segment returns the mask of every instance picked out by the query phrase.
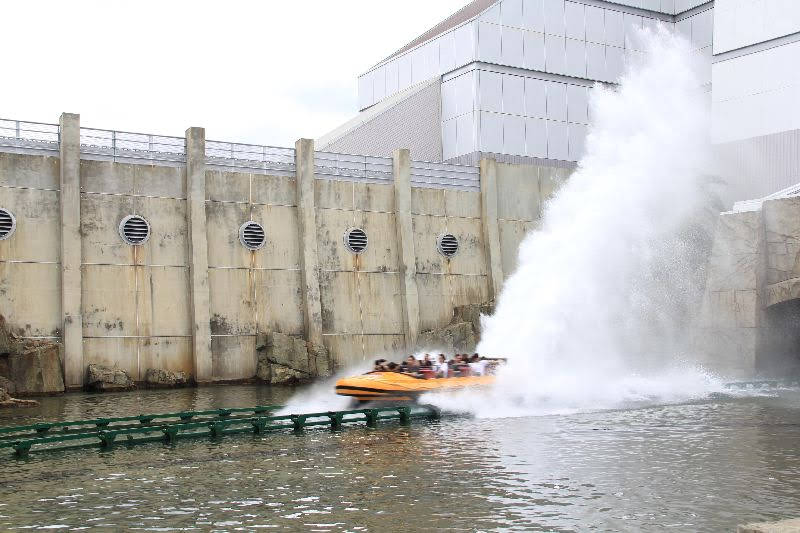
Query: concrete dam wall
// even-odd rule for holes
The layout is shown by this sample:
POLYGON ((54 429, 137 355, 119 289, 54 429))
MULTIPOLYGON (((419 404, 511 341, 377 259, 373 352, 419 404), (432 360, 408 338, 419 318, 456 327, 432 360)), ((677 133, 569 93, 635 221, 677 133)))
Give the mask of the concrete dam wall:
POLYGON ((0 310, 22 338, 49 338, 62 342, 66 387, 82 387, 89 363, 121 368, 140 381, 148 368, 187 372, 201 382, 246 379, 256 374, 258 335, 269 332, 282 332, 325 346, 336 368, 415 345, 419 332, 447 325, 456 306, 489 301, 498 293, 504 276, 514 270, 519 242, 540 218, 543 203, 570 170, 482 161, 480 169, 412 161, 407 150, 397 150, 392 159, 315 153, 312 141, 299 140, 294 150, 262 147, 264 158, 234 154, 243 146, 205 141, 203 128, 187 129, 186 139, 155 139, 167 147, 124 145, 109 131, 109 141, 91 141, 92 131, 80 127, 78 115, 64 114, 57 130, 57 142, 0 143, 0 208, 13 219, 13 229, 0 242, 0 310), (352 251, 364 236, 368 244, 360 254, 352 251))

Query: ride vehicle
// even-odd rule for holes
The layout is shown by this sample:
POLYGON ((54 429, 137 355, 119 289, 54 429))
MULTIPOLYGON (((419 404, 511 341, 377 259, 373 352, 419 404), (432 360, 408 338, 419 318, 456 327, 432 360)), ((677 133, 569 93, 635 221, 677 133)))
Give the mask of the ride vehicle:
MULTIPOLYGON (((486 388, 494 384, 496 377, 490 374, 478 375, 458 375, 451 377, 436 377, 436 372, 431 369, 422 368, 418 373, 411 373, 392 371, 373 371, 365 374, 339 379, 336 383, 335 390, 337 395, 348 396, 361 403, 372 402, 415 402, 422 394, 433 392, 455 391, 470 388, 486 388)), ((502 360, 491 360, 498 363, 502 360)), ((468 369, 462 372, 468 374, 468 369)))

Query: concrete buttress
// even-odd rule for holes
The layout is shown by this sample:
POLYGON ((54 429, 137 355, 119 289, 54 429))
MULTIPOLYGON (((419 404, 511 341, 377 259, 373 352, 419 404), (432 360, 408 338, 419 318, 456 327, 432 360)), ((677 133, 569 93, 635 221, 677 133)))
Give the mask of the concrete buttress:
POLYGON ((301 290, 303 298, 303 311, 306 340, 322 346, 322 323, 321 300, 318 260, 317 230, 315 200, 314 151, 314 141, 310 139, 299 139, 295 145, 296 183, 299 229, 301 276, 301 290))
POLYGON ((498 222, 497 162, 492 159, 480 159, 480 178, 481 212, 484 242, 490 283, 490 299, 496 299, 502 290, 503 280, 502 255, 498 222))
POLYGON ((194 378, 198 383, 207 382, 213 379, 210 320, 210 297, 208 271, 208 252, 206 220, 205 143, 205 129, 194 127, 186 130, 186 182, 188 205, 187 209, 189 237, 191 310, 192 349, 194 378))
POLYGON ((71 388, 83 386, 84 377, 82 335, 82 273, 81 269, 82 257, 82 246, 80 226, 80 118, 78 114, 63 113, 60 118, 60 208, 61 230, 61 308, 63 333, 65 386, 71 388))
POLYGON ((415 252, 411 208, 410 159, 410 151, 406 149, 398 149, 393 152, 393 164, 395 215, 398 250, 401 279, 403 328, 407 348, 413 348, 416 344, 419 331, 419 299, 416 281, 416 256, 415 252))

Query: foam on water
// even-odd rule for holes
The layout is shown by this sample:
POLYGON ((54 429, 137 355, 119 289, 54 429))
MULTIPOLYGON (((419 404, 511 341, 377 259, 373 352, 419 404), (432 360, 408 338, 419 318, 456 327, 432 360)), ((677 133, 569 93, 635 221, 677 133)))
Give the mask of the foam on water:
POLYGON ((692 364, 687 341, 691 315, 699 305, 711 225, 715 213, 706 175, 710 154, 707 93, 700 89, 699 64, 687 41, 662 29, 641 34, 646 53, 638 65, 628 68, 617 89, 594 88, 590 105, 593 126, 586 141, 586 154, 575 173, 547 205, 540 229, 528 235, 521 245, 517 270, 506 279, 494 316, 484 318, 479 353, 508 358, 508 365, 499 372, 497 386, 488 394, 429 395, 422 399, 452 410, 472 412, 479 416, 542 414, 622 407, 643 402, 675 402, 698 398, 722 389, 722 382, 692 364))

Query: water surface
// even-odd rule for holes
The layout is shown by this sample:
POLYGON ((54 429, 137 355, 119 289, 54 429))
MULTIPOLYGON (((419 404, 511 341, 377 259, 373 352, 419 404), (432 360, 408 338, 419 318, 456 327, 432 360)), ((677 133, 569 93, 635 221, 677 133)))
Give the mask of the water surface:
MULTIPOLYGON (((257 436, 229 436, 219 440, 181 440, 174 446, 158 444, 36 453, 25 459, 14 459, 6 449, 1 452, 0 529, 102 529, 236 531, 271 529, 331 531, 525 530, 530 531, 731 531, 738 523, 800 516, 800 390, 783 390, 772 395, 559 416, 506 419, 445 418, 437 422, 416 422, 407 428, 388 421, 375 429, 357 426, 334 432, 322 429, 257 436)), ((42 400, 42 406, 34 410, 0 411, 0 425, 22 424, 34 419, 61 419, 280 403, 291 394, 291 389, 239 386, 100 395, 75 394, 42 400)))

